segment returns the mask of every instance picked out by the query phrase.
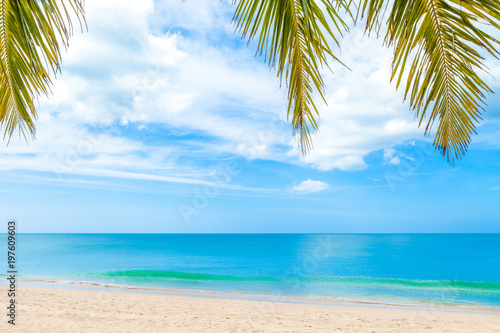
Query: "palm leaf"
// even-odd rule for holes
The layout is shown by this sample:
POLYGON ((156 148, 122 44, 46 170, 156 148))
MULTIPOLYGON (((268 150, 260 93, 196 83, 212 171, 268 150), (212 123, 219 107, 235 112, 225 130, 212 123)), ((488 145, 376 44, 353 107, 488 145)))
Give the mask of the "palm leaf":
MULTIPOLYGON (((394 47, 392 78, 396 80, 396 87, 400 86, 406 73, 405 99, 409 97, 411 109, 415 110, 420 124, 428 117, 425 134, 429 135, 436 118, 439 123, 434 141, 434 145, 451 164, 465 154, 484 106, 485 94, 493 92, 478 73, 487 70, 483 64, 487 53, 497 58, 499 41, 481 28, 489 26, 499 29, 500 15, 500 2, 496 0, 399 0, 393 2, 387 21, 388 28, 385 40, 388 46, 394 47)), ((367 31, 375 30, 383 18, 383 9, 390 1, 378 0, 364 0, 361 10, 367 17, 367 31)))
POLYGON ((276 67, 278 76, 282 80, 286 78, 288 89, 288 112, 295 134, 299 135, 301 149, 304 154, 312 148, 310 127, 319 130, 314 116, 319 114, 312 95, 317 92, 323 100, 324 82, 320 73, 320 67, 326 64, 328 56, 337 61, 327 41, 327 36, 333 39, 334 43, 338 43, 338 37, 348 28, 335 9, 341 8, 348 9, 344 1, 339 1, 336 8, 327 0, 316 1, 324 7, 322 9, 314 0, 240 0, 237 5, 234 20, 236 26, 249 41, 258 36, 258 52, 264 53, 271 67, 276 67))
POLYGON ((34 122, 37 117, 34 102, 40 94, 48 94, 51 82, 50 73, 56 74, 60 69, 60 46, 68 46, 68 39, 72 32, 72 27, 69 11, 75 12, 78 18, 83 17, 83 0, 66 0, 62 2, 51 0, 0 0, 0 126, 5 128, 4 137, 11 137, 17 129, 26 139, 26 134, 35 137, 35 129, 34 122))

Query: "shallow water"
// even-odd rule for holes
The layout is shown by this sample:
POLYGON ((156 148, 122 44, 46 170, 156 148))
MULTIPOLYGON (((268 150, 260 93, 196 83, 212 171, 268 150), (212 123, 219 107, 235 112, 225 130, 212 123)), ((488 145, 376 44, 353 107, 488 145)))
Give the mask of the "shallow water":
MULTIPOLYGON (((480 305, 500 306, 500 234, 19 234, 18 239, 17 267, 22 279, 47 279, 97 282, 110 284, 160 288, 170 288, 258 294, 404 303, 422 301, 480 305)), ((6 248, 6 235, 1 235, 0 248, 6 248)))

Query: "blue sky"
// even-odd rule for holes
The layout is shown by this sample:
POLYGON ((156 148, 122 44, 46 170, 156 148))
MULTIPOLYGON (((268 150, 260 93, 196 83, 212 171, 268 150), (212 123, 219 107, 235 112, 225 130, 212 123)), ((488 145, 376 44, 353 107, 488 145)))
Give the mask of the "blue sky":
MULTIPOLYGON (((320 105, 320 132, 313 136, 315 150, 302 158, 286 118, 285 91, 261 58, 255 58, 255 44, 242 41, 230 24, 233 8, 228 1, 125 1, 86 1, 89 32, 76 32, 63 59, 63 73, 56 79, 51 98, 40 98, 37 140, 26 143, 16 137, 0 149, 0 219, 16 218, 23 232, 500 232, 500 120, 498 95, 489 95, 483 121, 465 159, 452 168, 432 149, 432 138, 425 138, 402 96, 389 82, 391 52, 381 47, 381 40, 362 37, 362 30, 355 28, 345 37, 340 56, 351 70, 332 64, 333 73, 324 70, 328 105, 320 105)), ((492 77, 484 75, 493 90, 499 92, 500 62, 487 60, 492 77)))

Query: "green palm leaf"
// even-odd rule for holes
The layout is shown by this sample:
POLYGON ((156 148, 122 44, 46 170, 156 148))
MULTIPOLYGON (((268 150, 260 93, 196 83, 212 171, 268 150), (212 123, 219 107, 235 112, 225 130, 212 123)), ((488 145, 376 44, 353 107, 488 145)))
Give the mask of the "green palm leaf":
POLYGON ((65 48, 68 44, 68 39, 72 32, 72 26, 68 10, 76 13, 79 18, 84 16, 83 0, 67 0, 63 2, 51 0, 0 0, 0 126, 5 128, 4 139, 7 135, 9 139, 17 129, 26 139, 26 134, 35 137, 35 130, 34 121, 37 117, 34 102, 40 94, 48 94, 51 82, 49 72, 56 73, 60 68, 60 49, 61 43, 65 48))
MULTIPOLYGON (((394 47, 394 56, 392 72, 392 79, 396 79, 396 87, 400 86, 406 72, 405 98, 409 97, 410 105, 416 112, 416 116, 420 118, 420 125, 428 117, 425 133, 429 134, 437 118, 439 122, 434 142, 435 147, 452 163, 464 155, 469 144, 484 105, 485 94, 492 91, 478 73, 487 70, 483 64, 485 53, 497 57, 499 41, 481 28, 489 26, 499 29, 500 15, 500 2, 493 0, 478 1, 472 0, 402 0, 394 1, 387 21, 388 29, 385 39, 387 45, 394 47)), ((383 20, 383 11, 389 2, 381 0, 364 0, 362 11, 367 17, 367 30, 371 31, 377 28, 377 22, 383 20)))
MULTIPOLYGON (((328 45, 325 34, 330 37, 338 44, 338 37, 348 28, 330 2, 325 0, 318 1, 323 7, 322 9, 314 0, 240 0, 237 5, 234 20, 238 29, 251 40, 258 35, 258 49, 260 53, 264 53, 271 66, 276 67, 280 79, 286 78, 288 87, 288 115, 291 119, 294 132, 299 134, 301 148, 305 154, 312 146, 309 126, 318 131, 315 115, 319 114, 312 95, 317 92, 323 100, 324 82, 320 73, 320 66, 327 64, 327 56, 339 62, 328 45)), ((339 6, 348 9, 343 2, 339 2, 339 6)))

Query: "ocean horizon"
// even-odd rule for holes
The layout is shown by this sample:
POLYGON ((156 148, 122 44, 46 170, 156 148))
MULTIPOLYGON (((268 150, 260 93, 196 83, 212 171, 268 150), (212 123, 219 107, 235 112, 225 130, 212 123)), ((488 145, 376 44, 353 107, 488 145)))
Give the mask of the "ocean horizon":
MULTIPOLYGON (((420 304, 424 303, 500 307, 500 234, 229 234, 133 234, 129 233, 85 234, 42 234, 22 233, 17 236, 18 277, 22 280, 91 283, 122 287, 171 289, 279 297, 298 297, 336 301, 355 301, 398 304, 420 304)), ((0 246, 6 247, 6 235, 1 235, 0 246)))

